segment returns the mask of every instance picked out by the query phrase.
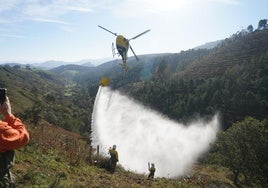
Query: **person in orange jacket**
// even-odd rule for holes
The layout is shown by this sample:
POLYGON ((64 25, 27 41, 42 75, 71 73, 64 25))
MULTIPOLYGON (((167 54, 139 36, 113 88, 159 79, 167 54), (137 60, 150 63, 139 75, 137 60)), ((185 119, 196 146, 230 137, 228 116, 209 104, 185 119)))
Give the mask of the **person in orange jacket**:
POLYGON ((29 141, 30 137, 25 125, 23 124, 21 120, 13 115, 11 111, 11 106, 8 98, 7 96, 3 104, 0 104, 0 112, 4 117, 5 118, 1 121, 0 119, 0 187, 12 187, 13 184, 14 186, 13 178, 10 172, 10 169, 13 163, 14 155, 14 150, 22 147, 26 145, 29 141))

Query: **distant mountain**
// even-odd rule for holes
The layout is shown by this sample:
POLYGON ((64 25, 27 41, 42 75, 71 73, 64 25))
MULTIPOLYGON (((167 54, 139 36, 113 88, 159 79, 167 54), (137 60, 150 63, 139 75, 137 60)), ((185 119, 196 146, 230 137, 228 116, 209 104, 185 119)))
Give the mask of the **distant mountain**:
POLYGON ((52 61, 47 61, 40 63, 33 64, 34 67, 42 68, 47 70, 53 68, 53 67, 57 67, 65 64, 69 64, 66 62, 62 61, 58 61, 50 60, 52 61))
POLYGON ((91 62, 85 62, 87 63, 79 64, 80 65, 88 67, 90 67, 97 66, 95 65, 91 62))
MULTIPOLYGON (((109 61, 101 64, 97 66, 91 67, 84 66, 84 64, 80 65, 65 65, 53 68, 53 69, 48 70, 59 75, 63 76, 69 80, 70 79, 76 81, 80 83, 86 81, 94 82, 98 82, 101 77, 106 76, 113 78, 123 77, 123 71, 120 65, 122 61, 120 58, 115 60, 109 61)), ((139 55, 139 60, 138 62, 134 56, 129 57, 127 61, 128 71, 131 75, 133 75, 132 71, 142 71, 141 75, 138 77, 145 79, 151 75, 151 71, 152 67, 157 65, 163 61, 168 59, 172 61, 176 61, 178 54, 174 53, 164 53, 162 54, 153 54, 139 55), (145 70, 139 70, 143 68, 145 70)), ((127 82, 128 82, 128 79, 120 79, 127 82)), ((129 77, 127 73, 126 78, 129 77)))
POLYGON ((218 40, 216 41, 208 42, 204 44, 193 48, 193 49, 197 50, 198 49, 211 49, 215 47, 223 41, 224 40, 218 40))
POLYGON ((41 68, 47 70, 64 65, 79 65, 84 64, 84 66, 92 67, 95 66, 93 63, 88 60, 85 60, 74 62, 57 61, 52 60, 50 61, 46 61, 41 63, 33 64, 34 68, 35 67, 41 68))
POLYGON ((7 62, 9 63, 5 62, 0 62, 0 65, 8 65, 12 67, 17 66, 25 68, 27 66, 29 66, 29 64, 24 64, 13 62, 7 62))
POLYGON ((104 63, 112 60, 112 58, 103 58, 99 59, 87 59, 73 62, 63 61, 59 61, 51 60, 43 62, 36 62, 18 61, 4 61, 0 62, 0 65, 8 65, 12 67, 15 66, 25 67, 28 66, 32 68, 40 68, 46 70, 52 69, 63 65, 70 65, 68 64, 75 65, 80 65, 88 67, 92 67, 100 65, 104 63))
POLYGON ((77 74, 81 74, 81 72, 85 71, 89 71, 89 70, 92 66, 91 67, 87 66, 71 64, 67 64, 69 65, 62 65, 55 68, 48 70, 58 75, 63 77, 68 80, 72 81, 77 74))
POLYGON ((92 59, 88 59, 79 61, 77 64, 85 66, 90 66, 90 64, 94 66, 97 66, 102 64, 106 62, 112 61, 114 59, 109 57, 108 58, 92 59))
MULTIPOLYGON (((111 58, 107 57, 109 58, 93 59, 86 59, 78 61, 71 62, 69 61, 63 61, 49 60, 44 62, 40 62, 20 61, 16 61, 0 62, 0 64, 13 66, 17 66, 24 67, 28 66, 32 68, 40 68, 46 70, 55 69, 53 68, 59 67, 63 65, 80 65, 86 67, 96 67, 100 65, 105 63, 114 61, 113 58, 111 58)), ((217 46, 222 40, 216 40, 218 41, 209 42, 202 45, 198 46, 192 49, 198 50, 196 49, 211 49, 217 46)), ((145 55, 141 55, 138 57, 151 57, 149 58, 155 57, 161 55, 159 54, 149 54, 145 55)), ((129 57, 128 61, 136 61, 133 57, 129 57)), ((65 67, 64 67, 65 69, 67 68, 65 67)))

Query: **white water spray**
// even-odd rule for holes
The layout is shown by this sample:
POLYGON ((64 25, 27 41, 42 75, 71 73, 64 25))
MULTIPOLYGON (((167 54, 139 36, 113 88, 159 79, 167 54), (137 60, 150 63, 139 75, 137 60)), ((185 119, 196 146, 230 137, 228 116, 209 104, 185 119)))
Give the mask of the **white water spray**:
POLYGON ((99 145, 101 154, 105 156, 108 154, 108 148, 115 144, 119 155, 119 163, 126 169, 138 173, 148 173, 147 162, 155 163, 156 168, 155 177, 174 177, 183 175, 189 172, 190 168, 200 155, 208 150, 209 144, 215 141, 217 132, 219 128, 219 124, 217 115, 209 122, 205 122, 201 120, 196 121, 187 126, 173 121, 158 113, 138 103, 132 99, 121 94, 120 92, 111 90, 109 87, 100 87, 95 101, 92 117, 92 125, 93 147, 99 145))

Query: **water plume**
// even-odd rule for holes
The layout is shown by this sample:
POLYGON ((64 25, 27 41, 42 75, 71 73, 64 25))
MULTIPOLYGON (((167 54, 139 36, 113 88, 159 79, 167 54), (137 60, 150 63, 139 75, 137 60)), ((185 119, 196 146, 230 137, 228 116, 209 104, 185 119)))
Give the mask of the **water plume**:
POLYGON ((92 117, 92 141, 94 147, 100 145, 100 153, 105 156, 108 155, 108 148, 114 144, 117 145, 117 150, 119 154, 119 163, 127 170, 143 174, 148 172, 147 162, 155 163, 156 168, 155 177, 175 177, 185 175, 196 161, 198 157, 209 149, 209 144, 216 140, 216 135, 219 128, 218 116, 216 114, 211 121, 207 122, 200 119, 191 123, 187 126, 171 120, 159 113, 122 94, 118 91, 111 90, 109 87, 101 87, 100 85, 95 101, 92 117))

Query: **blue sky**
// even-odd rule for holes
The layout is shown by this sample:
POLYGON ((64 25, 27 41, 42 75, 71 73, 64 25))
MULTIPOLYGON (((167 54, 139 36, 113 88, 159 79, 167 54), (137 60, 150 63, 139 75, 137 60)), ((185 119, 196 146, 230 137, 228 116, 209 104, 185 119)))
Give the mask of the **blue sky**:
MULTIPOLYGON (((136 39, 131 41, 131 45, 137 55, 143 54, 162 53, 170 52, 174 53, 189 49, 208 42, 226 38, 251 24, 256 30, 259 20, 268 18, 268 0, 0 0, 0 62, 7 61, 21 61, 40 62, 49 60, 78 61, 86 59, 97 59, 110 57, 112 58, 111 45, 115 40, 115 36, 99 28, 98 24, 118 34, 122 34, 127 38, 131 38, 148 29, 152 29, 150 32, 136 39)), ((133 56, 130 50, 128 56, 133 56)))

